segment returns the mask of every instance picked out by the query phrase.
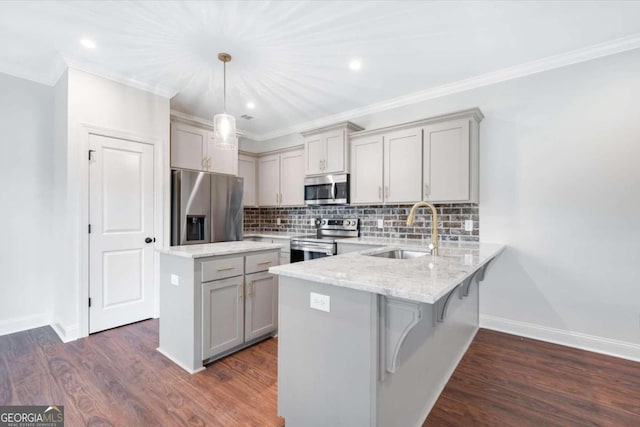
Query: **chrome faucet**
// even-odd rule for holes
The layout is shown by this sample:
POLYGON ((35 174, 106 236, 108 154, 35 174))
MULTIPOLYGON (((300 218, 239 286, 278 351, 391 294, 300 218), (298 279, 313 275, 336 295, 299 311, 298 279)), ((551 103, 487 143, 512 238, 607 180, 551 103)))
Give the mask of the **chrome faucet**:
POLYGON ((432 216, 431 239, 432 255, 439 255, 438 242, 438 218, 436 208, 431 204, 427 202, 421 201, 413 205, 407 218, 406 225, 411 227, 414 223, 416 210, 421 207, 426 207, 430 208, 432 216))

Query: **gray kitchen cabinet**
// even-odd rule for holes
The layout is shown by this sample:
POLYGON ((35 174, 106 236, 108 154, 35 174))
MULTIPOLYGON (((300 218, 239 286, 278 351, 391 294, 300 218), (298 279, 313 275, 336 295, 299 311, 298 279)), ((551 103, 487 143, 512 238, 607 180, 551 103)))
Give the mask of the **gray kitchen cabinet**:
POLYGON ((278 316, 277 312, 278 300, 278 294, 277 277, 265 271, 246 275, 245 290, 246 299, 245 306, 245 314, 244 323, 245 327, 244 334, 245 341, 249 341, 273 332, 277 329, 278 316))
POLYGON ((255 340, 268 335, 277 330, 278 308, 277 302, 278 296, 277 277, 267 272, 268 268, 279 264, 280 252, 275 250, 252 253, 241 256, 203 258, 201 262, 202 290, 202 360, 211 360, 228 354, 250 344, 255 340), (204 273, 209 271, 228 275, 222 277, 204 273))
POLYGON ((203 359, 207 359, 213 356, 238 346, 244 342, 244 328, 243 276, 203 283, 202 295, 203 307, 203 359))
POLYGON ((305 138, 304 171, 307 176, 337 173, 347 173, 349 168, 349 154, 347 137, 349 132, 362 130, 361 127, 350 122, 346 122, 302 133, 305 138))

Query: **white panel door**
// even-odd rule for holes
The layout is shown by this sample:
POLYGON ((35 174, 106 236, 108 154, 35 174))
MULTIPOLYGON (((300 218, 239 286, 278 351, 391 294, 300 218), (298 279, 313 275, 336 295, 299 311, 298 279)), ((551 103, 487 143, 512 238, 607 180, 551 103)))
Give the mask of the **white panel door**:
POLYGON ((346 171, 345 140, 345 130, 337 130, 324 133, 325 151, 326 161, 324 165, 323 173, 340 173, 346 171))
POLYGON ((383 202, 383 141, 382 136, 371 136, 373 137, 364 138, 351 141, 351 174, 350 178, 351 196, 351 203, 362 203, 377 204, 383 202))
POLYGON ((424 199, 431 201, 465 201, 470 199, 470 144, 469 123, 468 119, 436 124, 424 128, 424 181, 423 185, 424 199))
POLYGON ((384 198, 386 203, 412 203, 421 200, 422 194, 422 128, 414 128, 395 132, 384 135, 385 179, 384 198))
POLYGON ((91 301, 88 330, 92 333, 153 317, 154 297, 153 273, 154 261, 154 247, 152 243, 154 236, 154 149, 152 145, 120 139, 94 135, 90 135, 89 145, 92 152, 89 169, 90 179, 89 213, 91 232, 89 236, 89 268, 90 274, 89 294, 91 301))
POLYGON ((258 171, 258 188, 259 206, 278 206, 280 191, 279 184, 280 178, 279 155, 271 155, 259 158, 258 171))
POLYGON ((256 206, 256 160, 254 157, 243 155, 239 155, 238 160, 238 176, 244 178, 243 189, 243 202, 244 206, 256 206))
POLYGON ((323 170, 325 158, 325 147, 323 141, 322 134, 308 137, 305 140, 305 171, 306 175, 315 175, 323 173, 323 170))
POLYGON ((208 171, 214 173, 232 175, 238 175, 238 150, 221 149, 216 147, 213 136, 213 132, 208 132, 207 158, 208 162, 208 171))
POLYGON ((279 204, 283 206, 304 205, 304 150, 295 150, 297 151, 287 152, 280 155, 280 197, 279 204))
POLYGON ((195 170, 206 170, 206 164, 205 160, 208 140, 208 133, 206 130, 179 123, 171 123, 171 166, 177 168, 183 168, 195 170))

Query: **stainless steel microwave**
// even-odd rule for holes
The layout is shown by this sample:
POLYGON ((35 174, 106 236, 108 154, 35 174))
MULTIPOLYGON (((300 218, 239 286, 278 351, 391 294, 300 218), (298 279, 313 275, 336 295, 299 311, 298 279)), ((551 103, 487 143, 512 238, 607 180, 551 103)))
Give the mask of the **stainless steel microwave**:
POLYGON ((326 175, 322 176, 305 178, 304 191, 305 204, 310 205, 349 204, 349 174, 336 174, 334 175, 326 175))

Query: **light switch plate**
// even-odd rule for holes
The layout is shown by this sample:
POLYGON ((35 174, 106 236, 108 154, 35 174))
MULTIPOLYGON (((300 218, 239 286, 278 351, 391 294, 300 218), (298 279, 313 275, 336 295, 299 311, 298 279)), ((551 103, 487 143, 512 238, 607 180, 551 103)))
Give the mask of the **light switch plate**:
POLYGON ((383 219, 378 219, 377 222, 377 228, 382 229, 384 228, 384 224, 383 219))
POLYGON ((464 227, 467 232, 473 231, 473 220, 465 220, 464 227))
POLYGON ((330 296, 326 295, 319 294, 311 292, 310 295, 310 308, 326 312, 330 312, 330 296))
POLYGON ((179 276, 175 274, 171 274, 170 279, 170 281, 172 285, 179 286, 179 276))

